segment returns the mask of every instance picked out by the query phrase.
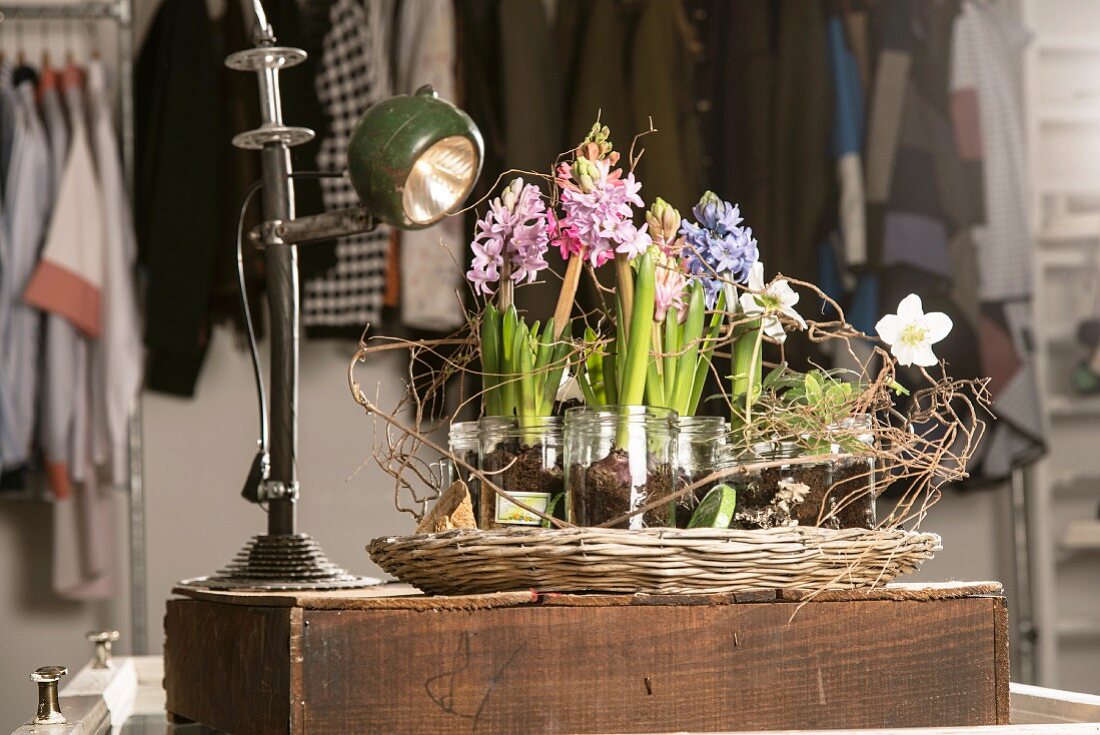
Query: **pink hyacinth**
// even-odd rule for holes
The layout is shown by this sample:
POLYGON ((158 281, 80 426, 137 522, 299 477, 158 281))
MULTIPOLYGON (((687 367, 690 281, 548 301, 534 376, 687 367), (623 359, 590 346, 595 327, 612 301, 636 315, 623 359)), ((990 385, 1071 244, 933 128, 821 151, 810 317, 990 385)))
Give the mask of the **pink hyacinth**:
POLYGON ((646 250, 651 242, 646 225, 639 229, 633 224, 634 208, 644 206, 639 194, 641 185, 630 172, 624 177, 621 169, 611 169, 612 163, 609 159, 592 160, 579 158, 573 163, 561 163, 558 170, 558 180, 561 186, 561 206, 564 213, 557 225, 557 234, 554 240, 565 256, 576 254, 586 257, 594 267, 598 267, 614 257, 616 252, 624 254, 631 260, 646 250))
POLYGON ((515 178, 504 190, 501 196, 490 202, 488 213, 476 223, 477 233, 471 243, 471 249, 474 255, 467 277, 479 293, 490 295, 494 292, 493 285, 499 282, 507 258, 511 280, 517 283, 534 281, 539 271, 548 265, 544 258, 549 245, 549 236, 545 205, 538 187, 523 182, 523 178, 515 178))
POLYGON ((657 257, 655 273, 655 300, 654 319, 658 322, 663 322, 669 310, 674 307, 678 313, 677 319, 682 322, 686 316, 687 305, 684 301, 684 296, 688 282, 688 276, 681 270, 679 261, 661 254, 657 257))

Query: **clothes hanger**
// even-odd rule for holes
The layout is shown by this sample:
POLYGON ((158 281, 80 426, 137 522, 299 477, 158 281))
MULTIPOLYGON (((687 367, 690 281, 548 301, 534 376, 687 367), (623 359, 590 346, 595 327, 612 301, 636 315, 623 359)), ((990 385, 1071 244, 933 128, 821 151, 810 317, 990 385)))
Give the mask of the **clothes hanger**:
POLYGON ((48 37, 51 26, 51 22, 47 19, 43 19, 40 24, 39 31, 39 35, 41 62, 41 72, 45 72, 50 66, 50 59, 48 37))
POLYGON ((24 42, 24 32, 22 20, 15 20, 15 30, 17 45, 16 65, 21 66, 25 63, 24 42))
POLYGON ((71 17, 66 17, 63 21, 63 26, 62 30, 65 49, 65 59, 66 65, 74 65, 74 45, 73 40, 74 36, 73 29, 73 22, 71 17))
POLYGON ((89 44, 91 49, 90 54, 90 58, 97 61, 100 57, 98 38, 98 34, 96 30, 95 24, 93 19, 90 18, 86 20, 86 29, 89 40, 89 44))

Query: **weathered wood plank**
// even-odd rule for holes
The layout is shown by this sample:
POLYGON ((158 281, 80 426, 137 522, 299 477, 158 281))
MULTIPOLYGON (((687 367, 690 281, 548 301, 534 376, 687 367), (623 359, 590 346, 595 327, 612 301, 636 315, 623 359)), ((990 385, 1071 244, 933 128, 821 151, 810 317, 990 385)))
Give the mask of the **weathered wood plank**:
POLYGON ((764 603, 740 605, 575 607, 547 606, 430 613, 399 610, 359 611, 304 611, 302 641, 304 731, 314 735, 329 733, 590 733, 992 725, 1008 721, 997 694, 1007 683, 1007 668, 1000 670, 993 619, 1003 613, 1003 601, 993 597, 935 601, 864 601, 841 604, 764 603))
POLYGON ((193 600, 168 600, 165 621, 165 679, 168 712, 175 716, 211 725, 236 735, 270 735, 289 732, 291 667, 301 664, 290 659, 291 609, 236 606, 193 600))
POLYGON ((749 602, 766 602, 774 600, 826 602, 870 600, 930 600, 1004 594, 999 582, 945 582, 941 583, 894 584, 868 589, 819 591, 809 590, 757 590, 712 594, 676 595, 574 594, 528 590, 470 595, 442 596, 426 596, 408 584, 389 583, 359 590, 292 592, 220 591, 182 585, 173 589, 174 593, 193 599, 236 605, 271 607, 301 607, 305 609, 419 609, 423 610, 476 609, 538 603, 571 606, 730 604, 749 602))

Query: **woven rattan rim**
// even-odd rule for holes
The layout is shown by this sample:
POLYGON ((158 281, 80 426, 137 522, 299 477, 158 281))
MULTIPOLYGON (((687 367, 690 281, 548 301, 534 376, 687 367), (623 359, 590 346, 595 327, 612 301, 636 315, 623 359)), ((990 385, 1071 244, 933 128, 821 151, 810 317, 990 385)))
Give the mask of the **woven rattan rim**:
POLYGON ((465 530, 374 539, 367 547, 371 559, 386 572, 431 594, 471 594, 526 589, 567 592, 587 591, 666 594, 727 592, 760 589, 799 589, 830 590, 880 586, 913 571, 942 548, 939 535, 898 529, 877 530, 786 527, 761 530, 675 529, 618 530, 605 528, 465 530))

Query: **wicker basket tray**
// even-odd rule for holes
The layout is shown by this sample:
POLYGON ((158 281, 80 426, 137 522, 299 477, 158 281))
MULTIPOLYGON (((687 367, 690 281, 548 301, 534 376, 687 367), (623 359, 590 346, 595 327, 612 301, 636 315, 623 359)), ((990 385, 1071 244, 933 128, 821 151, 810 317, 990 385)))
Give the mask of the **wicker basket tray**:
POLYGON ((471 594, 526 589, 567 592, 592 591, 631 593, 712 593, 756 589, 847 589, 882 585, 915 570, 941 548, 939 535, 899 530, 835 530, 795 527, 748 531, 701 529, 651 529, 636 531, 597 528, 466 530, 373 539, 367 548, 373 561, 388 573, 431 594, 471 594))

